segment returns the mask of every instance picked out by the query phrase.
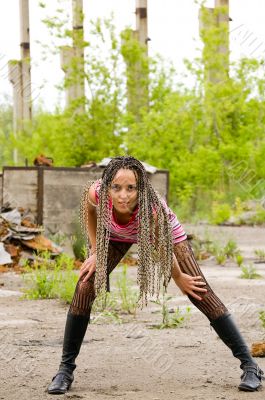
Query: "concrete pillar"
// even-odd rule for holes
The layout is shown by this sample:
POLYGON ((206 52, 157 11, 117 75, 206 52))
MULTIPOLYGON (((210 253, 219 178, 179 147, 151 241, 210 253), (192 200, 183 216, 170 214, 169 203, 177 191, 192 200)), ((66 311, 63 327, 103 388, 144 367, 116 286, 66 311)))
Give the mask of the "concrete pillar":
MULTIPOLYGON (((13 60, 8 61, 8 68, 9 80, 13 87, 13 129, 14 137, 17 138, 18 131, 22 131, 23 127, 23 108, 22 85, 23 85, 22 78, 22 74, 21 61, 13 60)), ((13 149, 13 160, 16 165, 18 162, 18 153, 16 148, 13 149)))
MULTIPOLYGON (((20 38, 21 60, 10 60, 8 64, 8 69, 9 79, 13 87, 13 128, 14 136, 16 137, 19 131, 22 131, 24 127, 24 121, 31 120, 32 116, 31 95, 31 78, 30 55, 30 38, 29 15, 29 0, 19 0, 20 18, 20 38)), ((13 155, 14 163, 17 164, 18 160, 18 156, 17 149, 14 149, 13 155)))
POLYGON ((224 56, 224 61, 227 65, 225 66, 228 72, 229 68, 229 15, 229 0, 215 0, 215 8, 217 11, 222 8, 224 10, 220 10, 217 14, 217 25, 219 28, 223 28, 222 31, 222 40, 219 46, 219 52, 223 54, 224 56))
POLYGON ((65 74, 66 98, 66 106, 69 107, 72 101, 76 99, 77 98, 76 93, 76 85, 71 81, 73 81, 72 64, 75 54, 74 48, 70 46, 65 46, 60 48, 60 55, 61 67, 65 74))
POLYGON ((228 78, 229 74, 229 0, 215 0, 215 8, 201 7, 199 15, 199 26, 200 32, 204 45, 203 54, 205 70, 205 80, 211 83, 218 83, 224 81, 228 78))
POLYGON ((146 48, 146 53, 148 50, 148 28, 147 7, 147 0, 136 0, 136 30, 139 42, 146 48))
MULTIPOLYGON (((65 46, 61 48, 61 67, 65 73, 66 101, 67 108, 74 101, 85 97, 85 82, 84 77, 85 73, 84 66, 84 38, 83 21, 84 17, 83 10, 83 0, 72 0, 72 22, 73 46, 65 46)), ((80 105, 78 108, 78 112, 84 112, 84 105, 80 105)))
POLYGON ((31 77, 30 54, 30 36, 29 13, 29 0, 20 0, 20 36, 21 40, 20 44, 21 52, 21 63, 22 85, 23 111, 23 120, 31 120, 32 116, 31 97, 31 77))
POLYGON ((78 67, 78 78, 75 86, 76 86, 75 92, 76 94, 76 98, 85 97, 84 74, 84 46, 83 48, 84 40, 84 33, 83 22, 84 18, 83 9, 83 0, 73 0, 72 4, 72 8, 73 22, 72 20, 73 28, 73 43, 76 60, 78 67))
POLYGON ((135 40, 140 45, 141 51, 136 51, 135 54, 138 53, 138 59, 131 57, 130 51, 125 52, 124 60, 125 60, 127 67, 127 109, 134 115, 135 119, 139 121, 141 117, 141 111, 144 109, 148 109, 149 105, 149 97, 148 80, 149 76, 148 59, 148 19, 147 0, 136 0, 136 7, 135 11, 136 17, 136 30, 127 30, 125 35, 124 46, 132 47, 132 53, 134 52, 133 48, 135 47, 135 40))

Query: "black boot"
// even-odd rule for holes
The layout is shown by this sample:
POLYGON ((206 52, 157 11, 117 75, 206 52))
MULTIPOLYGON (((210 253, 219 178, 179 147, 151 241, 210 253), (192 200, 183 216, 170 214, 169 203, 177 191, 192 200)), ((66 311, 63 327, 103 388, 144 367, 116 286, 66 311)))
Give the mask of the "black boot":
POLYGON ((213 321, 211 321, 211 325, 214 329, 223 342, 230 348, 234 356, 239 359, 241 362, 240 368, 244 371, 241 377, 241 382, 238 388, 243 391, 254 391, 258 389, 261 385, 261 383, 263 372, 256 363, 253 359, 247 346, 239 330, 233 320, 230 314, 227 313, 213 321))
POLYGON ((48 394, 64 394, 69 390, 74 379, 73 372, 76 367, 75 360, 79 353, 82 342, 85 335, 86 331, 89 321, 89 317, 85 316, 74 315, 68 312, 65 329, 63 345, 62 358, 58 371, 48 388, 48 394))

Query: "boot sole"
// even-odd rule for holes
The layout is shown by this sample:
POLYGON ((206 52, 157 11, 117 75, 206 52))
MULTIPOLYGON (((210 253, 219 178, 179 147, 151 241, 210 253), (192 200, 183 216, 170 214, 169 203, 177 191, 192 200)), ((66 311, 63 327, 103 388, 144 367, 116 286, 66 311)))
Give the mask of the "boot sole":
POLYGON ((261 387, 261 385, 258 386, 258 387, 254 389, 252 388, 241 386, 238 387, 239 391, 252 392, 258 391, 261 387))
POLYGON ((47 393, 50 394, 56 394, 54 395, 58 394, 58 395, 67 393, 70 389, 71 388, 71 384, 70 384, 67 389, 66 391, 65 391, 58 389, 47 390, 47 393))

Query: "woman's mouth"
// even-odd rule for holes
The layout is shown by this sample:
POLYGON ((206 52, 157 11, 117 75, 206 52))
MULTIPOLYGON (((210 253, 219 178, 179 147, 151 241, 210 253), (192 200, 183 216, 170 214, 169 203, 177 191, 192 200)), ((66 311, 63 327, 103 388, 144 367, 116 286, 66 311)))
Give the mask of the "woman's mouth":
POLYGON ((130 203, 126 202, 119 202, 118 205, 119 208, 125 210, 129 210, 130 208, 130 203))

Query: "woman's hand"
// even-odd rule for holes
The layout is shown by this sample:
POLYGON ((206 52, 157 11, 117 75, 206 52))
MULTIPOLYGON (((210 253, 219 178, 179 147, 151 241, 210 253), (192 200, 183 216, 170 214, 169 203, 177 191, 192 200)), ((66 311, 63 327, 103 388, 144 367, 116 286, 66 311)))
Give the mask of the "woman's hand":
POLYGON ((80 279, 84 282, 88 281, 88 280, 96 270, 96 253, 95 253, 85 260, 81 267, 79 275, 80 279))
POLYGON ((203 281, 201 276, 194 276, 194 277, 187 274, 181 272, 178 276, 178 277, 174 279, 176 283, 182 292, 184 294, 189 295, 198 300, 202 300, 202 296, 201 298, 197 293, 197 292, 206 293, 208 289, 206 289, 201 286, 205 286, 207 284, 203 281))

